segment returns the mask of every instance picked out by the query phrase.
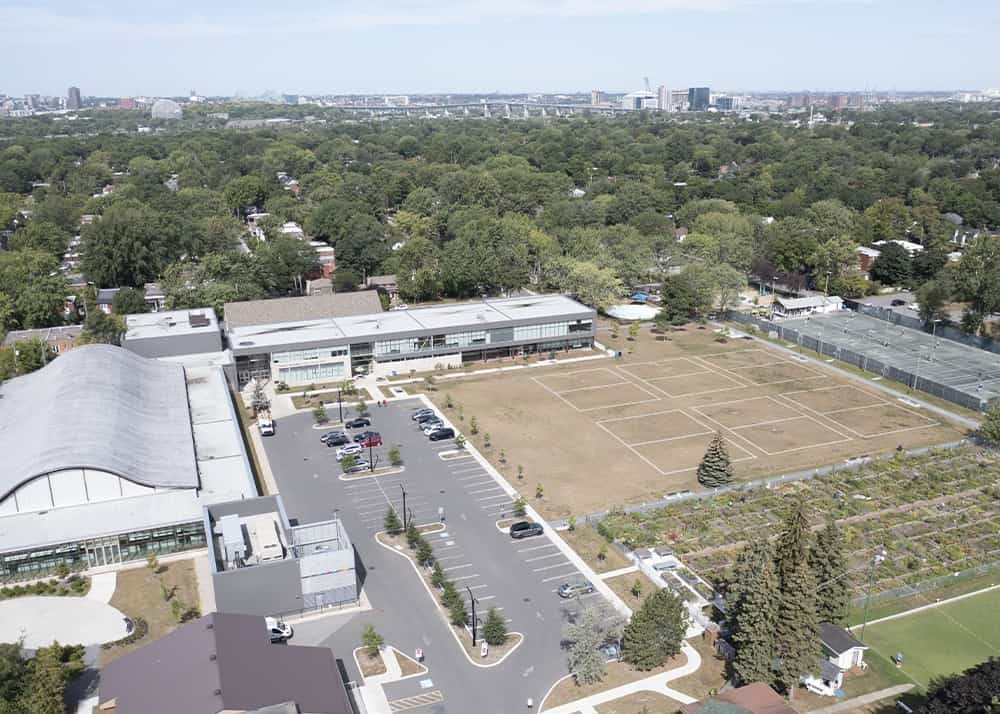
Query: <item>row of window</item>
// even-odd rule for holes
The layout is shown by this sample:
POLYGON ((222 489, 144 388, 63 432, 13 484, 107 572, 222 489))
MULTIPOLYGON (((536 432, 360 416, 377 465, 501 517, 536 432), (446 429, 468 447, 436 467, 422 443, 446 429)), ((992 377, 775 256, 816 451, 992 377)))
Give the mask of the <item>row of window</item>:
POLYGON ((592 322, 588 321, 564 322, 510 328, 499 328, 489 331, 484 330, 453 333, 438 335, 376 341, 374 347, 376 356, 399 355, 417 353, 444 348, 464 348, 500 342, 533 340, 564 336, 576 333, 589 333, 592 328, 592 322))
POLYGON ((272 353, 272 362, 276 364, 284 364, 310 361, 347 356, 348 352, 348 348, 316 348, 272 353))
POLYGON ((282 367, 277 370, 277 380, 289 384, 306 384, 338 378, 344 378, 346 374, 345 362, 337 362, 333 363, 324 363, 312 365, 303 365, 292 367, 282 367))

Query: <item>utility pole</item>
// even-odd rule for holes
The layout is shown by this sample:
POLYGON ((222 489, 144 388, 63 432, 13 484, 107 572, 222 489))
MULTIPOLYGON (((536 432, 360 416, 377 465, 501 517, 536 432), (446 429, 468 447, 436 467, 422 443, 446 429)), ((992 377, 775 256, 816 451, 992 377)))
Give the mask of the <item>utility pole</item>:
POLYGON ((402 503, 403 523, 403 527, 405 531, 407 524, 407 518, 406 497, 406 493, 405 489, 401 483, 400 486, 402 493, 402 503))
POLYGON ((342 396, 342 390, 338 387, 338 405, 339 419, 342 425, 343 423, 342 396))
POLYGON ((826 271, 826 278, 825 289, 824 291, 827 296, 829 295, 829 283, 831 275, 831 271, 826 271))
POLYGON ((472 636, 472 644, 475 648, 477 641, 477 626, 476 607, 477 601, 472 592, 470 587, 466 586, 470 598, 471 606, 472 636))
POLYGON ((868 619, 868 615, 875 570, 877 566, 885 560, 886 552, 885 547, 881 545, 876 547, 872 559, 869 571, 869 578, 866 596, 862 627, 859 639, 864 644, 865 631, 868 619))

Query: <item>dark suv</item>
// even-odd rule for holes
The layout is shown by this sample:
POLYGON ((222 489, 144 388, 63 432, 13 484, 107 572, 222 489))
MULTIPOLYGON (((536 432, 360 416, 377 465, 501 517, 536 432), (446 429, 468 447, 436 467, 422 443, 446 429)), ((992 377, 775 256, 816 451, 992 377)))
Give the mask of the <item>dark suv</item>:
POLYGON ((330 436, 323 442, 330 448, 337 447, 350 443, 348 436, 342 433, 337 433, 330 436))
POLYGON ((455 438, 455 432, 453 428, 446 427, 436 429, 429 434, 428 437, 430 441, 437 441, 447 439, 455 438))
POLYGON ((525 521, 521 521, 511 525, 509 531, 510 537, 514 539, 518 539, 540 535, 544 532, 542 524, 525 521))
POLYGON ((371 425, 371 419, 367 417, 358 417, 345 423, 344 426, 349 429, 353 429, 358 428, 367 427, 371 425))

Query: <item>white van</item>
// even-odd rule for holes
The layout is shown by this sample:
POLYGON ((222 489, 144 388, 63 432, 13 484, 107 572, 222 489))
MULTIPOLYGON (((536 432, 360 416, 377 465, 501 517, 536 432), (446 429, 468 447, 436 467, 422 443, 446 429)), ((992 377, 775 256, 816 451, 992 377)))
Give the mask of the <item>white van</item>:
POLYGON ((262 416, 258 418, 258 426, 261 436, 269 436, 274 435, 275 431, 273 419, 262 416))
POLYGON ((279 642, 283 642, 291 639, 294 633, 293 628, 277 618, 271 617, 265 617, 265 622, 271 643, 279 642))

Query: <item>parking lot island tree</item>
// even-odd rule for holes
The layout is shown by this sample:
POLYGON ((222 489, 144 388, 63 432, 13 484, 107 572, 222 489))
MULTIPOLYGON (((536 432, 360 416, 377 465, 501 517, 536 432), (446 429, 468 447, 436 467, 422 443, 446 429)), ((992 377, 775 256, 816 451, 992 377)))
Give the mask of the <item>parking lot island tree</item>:
POLYGON ((527 504, 523 496, 519 495, 514 501, 512 507, 513 514, 518 517, 523 517, 526 513, 527 504))
POLYGON ((568 652, 568 668, 573 674, 578 685, 594 684, 602 680, 606 673, 607 655, 601 650, 608 642, 617 642, 621 638, 624 626, 623 618, 606 606, 588 606, 579 619, 566 625, 563 631, 563 639, 570 644, 568 652))
POLYGON ((419 564, 426 567, 435 562, 432 546, 430 544, 426 539, 421 537, 417 544, 416 551, 416 558, 419 564))
POLYGON ((398 446, 392 446, 388 451, 387 455, 390 462, 393 466, 398 466, 402 464, 402 458, 400 450, 398 446))
POLYGON ((367 415, 367 405, 366 401, 361 397, 356 404, 356 411, 359 417, 367 415))
POLYGON ((499 646, 505 644, 507 637, 507 629, 505 621, 499 610, 495 607, 491 607, 488 612, 485 622, 482 628, 482 637, 490 646, 499 646))
POLYGON ((435 560, 431 577, 431 582, 434 587, 441 588, 445 585, 446 577, 439 561, 435 560))
POLYGON ((682 599, 669 589, 661 589, 649 596, 635 613, 624 630, 622 644, 622 659, 640 671, 647 671, 661 666, 671 657, 677 655, 688 624, 688 615, 682 599))
POLYGON ((466 442, 464 436, 457 434, 454 440, 455 445, 458 450, 464 450, 466 442))
POLYGON ((339 459, 339 463, 342 469, 345 473, 349 472, 353 467, 357 465, 357 460, 355 456, 351 454, 348 454, 339 459))
POLYGON ((697 479, 699 483, 708 488, 715 488, 727 485, 733 481, 733 470, 730 458, 721 433, 716 433, 709 444, 702 460, 697 469, 697 479))
POLYGON ((313 408, 312 413, 314 420, 316 424, 324 424, 328 422, 328 415, 324 405, 321 401, 313 408))
POLYGON ((365 653, 370 657, 376 657, 384 643, 384 639, 380 633, 379 634, 372 623, 366 623, 363 628, 361 637, 362 643, 365 649, 365 653))
POLYGON ((390 506, 387 510, 384 518, 383 525, 386 531, 391 534, 396 533, 402 530, 402 525, 395 508, 390 506))
POLYGON ((408 547, 412 549, 416 549, 422 537, 414 521, 410 519, 406 526, 405 533, 408 547))

